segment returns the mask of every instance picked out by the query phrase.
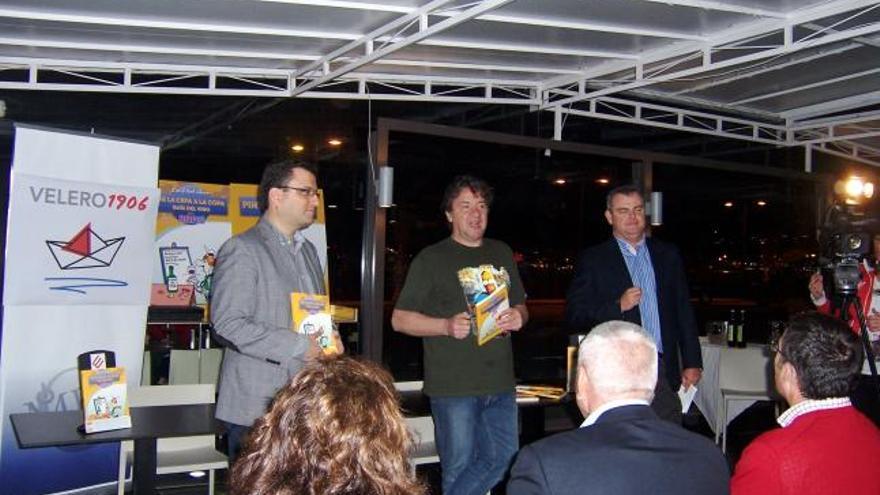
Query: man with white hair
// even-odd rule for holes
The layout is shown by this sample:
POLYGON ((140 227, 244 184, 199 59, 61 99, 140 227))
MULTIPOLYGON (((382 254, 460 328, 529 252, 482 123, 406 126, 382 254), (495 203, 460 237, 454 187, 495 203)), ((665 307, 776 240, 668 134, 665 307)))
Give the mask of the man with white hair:
POLYGON ((567 495, 581 493, 619 495, 663 494, 718 495, 729 493, 729 471, 725 459, 716 446, 707 439, 659 418, 650 407, 657 379, 658 353, 653 339, 638 325, 622 321, 609 321, 594 328, 580 344, 576 388, 578 407, 586 418, 580 428, 541 440, 522 449, 512 470, 507 490, 508 495, 543 494, 567 495))

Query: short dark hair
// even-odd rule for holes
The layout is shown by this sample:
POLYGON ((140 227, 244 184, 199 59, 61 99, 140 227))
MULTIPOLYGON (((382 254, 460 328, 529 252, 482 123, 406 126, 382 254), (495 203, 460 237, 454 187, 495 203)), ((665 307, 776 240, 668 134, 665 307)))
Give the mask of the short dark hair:
POLYGON ((617 195, 623 195, 627 196, 635 194, 638 194, 644 202, 644 195, 642 191, 639 187, 634 184, 628 184, 624 185, 618 186, 609 191, 606 196, 606 208, 611 211, 612 201, 613 197, 617 195))
POLYGON ((268 202, 269 190, 274 187, 284 186, 293 173, 294 169, 299 168, 309 172, 317 177, 317 167, 312 163, 300 160, 288 159, 282 160, 269 163, 264 169, 259 187, 257 196, 258 206, 261 214, 265 212, 268 208, 268 202))
POLYGON ((484 180, 470 175, 460 175, 455 177, 445 190, 441 206, 443 212, 447 212, 451 211, 453 202, 461 192, 461 190, 466 188, 470 190, 473 194, 481 196, 487 206, 491 206, 494 196, 493 188, 484 180))
POLYGON ((816 400, 848 396, 854 388, 862 365, 862 347, 858 336, 840 319, 812 311, 793 316, 789 321, 780 343, 779 356, 782 361, 791 363, 797 373, 800 392, 805 398, 816 400))

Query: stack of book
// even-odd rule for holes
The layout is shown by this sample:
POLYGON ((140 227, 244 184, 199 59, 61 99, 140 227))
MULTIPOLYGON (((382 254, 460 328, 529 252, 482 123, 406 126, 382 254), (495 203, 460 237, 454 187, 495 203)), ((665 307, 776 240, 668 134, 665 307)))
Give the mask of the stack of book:
POLYGON ((517 400, 521 400, 532 398, 536 401, 542 398, 554 400, 562 399, 567 393, 563 388, 559 387, 532 385, 516 385, 517 400))

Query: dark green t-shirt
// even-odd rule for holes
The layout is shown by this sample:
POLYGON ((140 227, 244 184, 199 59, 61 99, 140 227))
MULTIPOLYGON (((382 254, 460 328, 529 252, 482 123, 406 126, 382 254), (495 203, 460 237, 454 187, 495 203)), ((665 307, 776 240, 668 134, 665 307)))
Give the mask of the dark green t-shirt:
MULTIPOLYGON (((491 264, 497 269, 504 268, 510 276, 509 301, 511 307, 525 302, 525 295, 511 249, 505 243, 491 239, 484 239, 480 247, 466 247, 454 241, 450 237, 424 249, 412 260, 406 280, 395 307, 402 310, 413 311, 435 318, 448 318, 467 309, 467 302, 457 274, 461 268, 491 264)), ((424 357, 424 392, 430 396, 464 396, 494 394, 513 391, 515 383, 514 379, 512 347, 509 338, 499 336, 481 346, 477 345, 476 336, 471 335, 461 340, 445 336, 423 337, 424 357)))

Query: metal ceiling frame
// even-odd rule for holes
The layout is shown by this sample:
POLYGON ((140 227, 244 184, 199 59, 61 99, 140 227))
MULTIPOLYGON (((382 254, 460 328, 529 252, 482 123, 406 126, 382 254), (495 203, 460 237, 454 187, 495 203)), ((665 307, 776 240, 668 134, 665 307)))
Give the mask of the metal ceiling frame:
POLYGON ((360 99, 525 105, 555 113, 556 139, 562 139, 564 123, 571 116, 609 120, 779 146, 802 146, 880 167, 880 155, 872 145, 859 141, 880 136, 880 113, 860 111, 870 105, 880 105, 880 90, 773 112, 761 109, 762 102, 880 74, 880 69, 871 67, 815 81, 721 101, 704 96, 713 89, 843 54, 865 46, 880 47, 878 22, 859 24, 859 18, 880 7, 878 0, 835 0, 788 12, 711 0, 634 0, 630 1, 737 17, 731 28, 709 35, 646 25, 538 15, 503 9, 516 0, 434 0, 418 6, 339 0, 251 0, 258 2, 336 11, 381 13, 386 22, 364 34, 354 29, 310 29, 306 26, 260 25, 233 20, 199 22, 168 17, 149 18, 120 13, 56 11, 29 6, 0 6, 0 18, 62 26, 68 23, 102 28, 123 26, 182 37, 189 32, 339 42, 332 51, 242 49, 227 44, 181 43, 170 46, 147 42, 108 43, 91 39, 59 38, 57 32, 0 36, 0 45, 48 51, 50 57, 0 56, 0 89, 167 94, 360 99), (454 36, 454 27, 475 20, 491 26, 517 26, 566 32, 638 37, 670 41, 643 52, 505 41, 473 40, 454 36), (513 54, 521 57, 517 62, 485 63, 471 59, 423 59, 407 52, 414 46, 456 50, 465 54, 513 54), (112 61, 111 53, 176 55, 182 60, 214 59, 212 64, 112 61), (570 57, 595 62, 580 69, 520 56, 570 57), (90 55, 80 59, 56 56, 72 49, 90 55), (665 85, 683 82, 689 87, 660 90, 665 85), (241 63, 247 60, 264 63, 265 68, 241 63), (815 119, 833 113, 835 119, 815 119))

